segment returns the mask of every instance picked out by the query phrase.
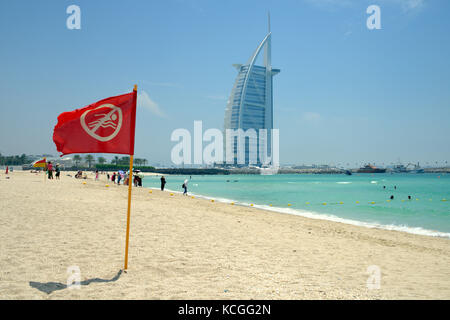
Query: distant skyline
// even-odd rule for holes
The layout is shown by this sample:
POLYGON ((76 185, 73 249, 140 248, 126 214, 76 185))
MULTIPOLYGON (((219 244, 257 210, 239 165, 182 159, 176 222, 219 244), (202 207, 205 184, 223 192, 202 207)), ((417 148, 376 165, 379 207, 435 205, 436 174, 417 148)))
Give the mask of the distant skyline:
MULTIPOLYGON (((179 127, 193 131, 194 120, 203 120, 203 129, 214 128, 223 129, 224 112, 236 75, 232 64, 245 62, 267 32, 267 11, 271 14, 272 64, 283 71, 273 83, 273 125, 280 130, 280 164, 313 164, 398 163, 444 163, 450 159, 450 43, 447 38, 450 28, 450 2, 446 0, 370 0, 234 1, 135 1, 131 3, 101 0, 31 2, 20 0, 0 3, 0 36, 2 40, 0 86, 0 151, 3 155, 20 154, 58 154, 51 137, 59 113, 82 107, 101 99, 131 91, 134 84, 138 84, 138 106, 136 130, 136 157, 148 159, 150 164, 171 165, 170 152, 175 143, 170 141, 171 132, 179 127), (81 7, 81 30, 69 30, 66 26, 66 8, 73 3, 81 7), (381 8, 381 30, 370 30, 366 27, 367 7, 375 4, 381 8)), ((110 159, 113 155, 98 155, 110 159)))

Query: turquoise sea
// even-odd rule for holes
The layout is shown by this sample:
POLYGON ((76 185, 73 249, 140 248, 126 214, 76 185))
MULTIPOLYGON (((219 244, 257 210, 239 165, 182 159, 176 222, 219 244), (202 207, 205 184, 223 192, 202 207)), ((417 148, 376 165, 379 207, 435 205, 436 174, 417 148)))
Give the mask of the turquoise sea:
MULTIPOLYGON (((239 175, 191 176, 166 176, 166 190, 182 192, 181 185, 185 179, 189 179, 188 190, 189 194, 242 205, 252 204, 256 207, 289 214, 294 214, 312 218, 324 219, 369 227, 376 227, 425 235, 450 238, 450 174, 405 174, 372 174, 334 175, 306 174, 290 175, 239 175), (390 200, 392 194, 394 199, 390 200)), ((147 176, 144 180, 144 187, 160 188, 160 177, 147 176)))

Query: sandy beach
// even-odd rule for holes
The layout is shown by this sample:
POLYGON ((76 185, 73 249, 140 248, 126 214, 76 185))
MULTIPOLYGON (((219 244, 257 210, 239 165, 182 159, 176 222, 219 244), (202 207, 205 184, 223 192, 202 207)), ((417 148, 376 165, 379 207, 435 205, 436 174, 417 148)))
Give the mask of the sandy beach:
POLYGON ((2 171, 0 175, 0 299, 450 299, 450 240, 377 229, 372 229, 284 214, 205 200, 143 188, 133 188, 129 265, 128 271, 123 273, 127 199, 127 187, 111 184, 103 174, 100 181, 95 181, 91 172, 86 180, 73 179, 73 173, 61 172, 61 180, 44 181, 43 175, 17 171, 7 175, 2 171), (380 289, 368 289, 369 266, 376 266, 381 272, 380 289), (74 270, 80 269, 80 288, 67 288, 68 269, 74 270))

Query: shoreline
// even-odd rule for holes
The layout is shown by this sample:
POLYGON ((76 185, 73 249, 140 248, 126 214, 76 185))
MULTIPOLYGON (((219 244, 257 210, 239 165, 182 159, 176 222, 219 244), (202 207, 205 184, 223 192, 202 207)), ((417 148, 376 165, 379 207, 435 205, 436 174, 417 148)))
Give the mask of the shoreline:
MULTIPOLYGON (((325 214, 319 212, 302 210, 301 209, 287 208, 257 204, 254 202, 252 207, 250 203, 246 203, 231 199, 214 197, 191 193, 190 194, 196 197, 207 200, 213 200, 224 203, 234 203, 234 205, 252 208, 256 208, 261 210, 283 214, 287 214, 296 216, 300 216, 304 218, 327 221, 371 229, 376 229, 401 232, 418 235, 432 237, 436 237, 450 240, 450 233, 416 227, 397 225, 388 225, 377 223, 373 223, 357 220, 342 218, 335 215, 325 214)), ((169 191, 182 194, 180 191, 169 191)))
POLYGON ((87 180, 70 178, 63 174, 60 181, 44 181, 43 174, 13 173, 7 179, 0 173, 0 298, 5 299, 450 299, 450 247, 447 239, 351 225, 272 212, 258 208, 207 201, 198 197, 185 197, 173 191, 163 192, 157 189, 144 187, 133 189, 131 221, 129 268, 127 273, 117 274, 123 266, 127 197, 127 188, 111 185, 103 174, 97 182, 90 173, 87 180), (78 266, 81 271, 82 284, 80 290, 55 289, 55 284, 64 285, 68 278, 67 268, 71 266, 78 266), (381 287, 376 290, 368 289, 369 267, 377 266, 381 271, 381 287))
MULTIPOLYGON (((326 214, 315 211, 311 211, 299 209, 271 206, 255 203, 251 206, 252 203, 248 203, 237 200, 227 198, 211 196, 188 192, 188 196, 194 196, 197 198, 208 200, 213 200, 219 202, 228 204, 232 203, 237 206, 241 206, 251 208, 255 208, 266 211, 303 217, 303 218, 327 221, 371 229, 376 229, 401 232, 417 235, 446 239, 450 239, 450 233, 441 231, 403 225, 388 225, 375 222, 369 222, 351 219, 343 218, 330 214, 326 214)), ((184 192, 165 188, 165 191, 178 194, 182 194, 184 192)), ((143 188, 160 191, 160 188, 144 187, 143 188)))

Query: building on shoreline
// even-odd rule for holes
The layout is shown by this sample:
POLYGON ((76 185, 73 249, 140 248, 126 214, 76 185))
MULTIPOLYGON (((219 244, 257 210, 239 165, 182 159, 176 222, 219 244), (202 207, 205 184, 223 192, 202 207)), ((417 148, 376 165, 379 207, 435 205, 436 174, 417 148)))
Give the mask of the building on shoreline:
MULTIPOLYGON (((226 137, 226 130, 230 129, 234 130, 241 129, 245 131, 253 128, 256 132, 256 137, 249 137, 245 138, 245 163, 240 166, 247 166, 251 164, 257 165, 261 165, 261 161, 259 153, 260 129, 267 129, 267 137, 261 137, 263 141, 267 141, 267 154, 270 158, 272 154, 272 143, 270 137, 271 131, 273 128, 273 88, 272 84, 273 76, 279 73, 281 70, 272 68, 271 61, 271 43, 270 18, 269 16, 269 32, 258 46, 253 54, 249 59, 246 64, 233 64, 238 72, 232 91, 226 106, 224 124, 224 137, 226 137), (261 51, 264 51, 263 62, 263 66, 256 65, 256 61, 261 51), (256 159, 256 163, 251 163, 251 159, 256 159)), ((235 137, 231 144, 233 159, 233 165, 238 164, 238 143, 235 137)), ((224 155, 226 155, 226 143, 224 143, 224 155)))

